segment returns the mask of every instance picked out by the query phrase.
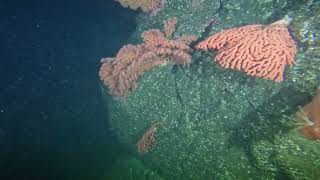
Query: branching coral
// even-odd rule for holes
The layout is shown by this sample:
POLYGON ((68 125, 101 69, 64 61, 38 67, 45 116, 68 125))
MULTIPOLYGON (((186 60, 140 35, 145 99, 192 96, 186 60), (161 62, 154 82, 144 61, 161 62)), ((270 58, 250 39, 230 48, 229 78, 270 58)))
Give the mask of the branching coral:
POLYGON ((150 69, 158 65, 165 63, 165 60, 158 57, 152 54, 143 52, 143 48, 141 46, 127 45, 120 49, 116 57, 114 58, 104 58, 101 60, 102 64, 99 73, 100 78, 104 83, 104 84, 108 86, 112 95, 119 96, 126 96, 130 91, 135 89, 137 84, 138 77, 142 75, 145 71, 150 69))
POLYGON ((191 55, 189 54, 191 51, 190 44, 198 39, 197 38, 196 36, 188 35, 184 35, 176 39, 168 39, 171 37, 175 30, 176 20, 177 22, 176 18, 172 18, 165 21, 164 22, 164 32, 162 32, 158 29, 153 29, 146 31, 142 34, 142 37, 144 41, 144 45, 147 50, 156 54, 157 56, 166 57, 172 58, 172 59, 175 64, 188 65, 191 63, 191 55))
POLYGON ((140 7, 143 12, 149 12, 154 11, 160 8, 163 4, 163 0, 115 0, 117 1, 124 7, 128 7, 134 10, 136 10, 140 7))
POLYGON ((127 96, 130 91, 134 90, 137 86, 137 80, 144 72, 156 66, 166 63, 166 59, 171 60, 174 64, 187 65, 191 64, 191 55, 189 54, 191 51, 190 44, 197 39, 195 36, 184 35, 176 39, 169 39, 175 30, 176 18, 172 18, 164 21, 165 28, 163 33, 158 29, 153 29, 143 32, 142 36, 144 43, 137 45, 126 45, 120 49, 115 58, 103 58, 101 61, 102 64, 99 73, 100 78, 109 89, 111 94, 115 96, 127 96))
POLYGON ((284 72, 286 64, 291 65, 295 64, 296 43, 290 35, 287 27, 289 22, 285 20, 281 20, 269 25, 262 25, 258 24, 245 26, 226 30, 211 36, 197 45, 196 48, 207 51, 208 50, 218 50, 218 53, 215 59, 222 67, 229 69, 235 69, 244 71, 248 75, 265 78, 270 80, 281 81, 284 79, 284 72))

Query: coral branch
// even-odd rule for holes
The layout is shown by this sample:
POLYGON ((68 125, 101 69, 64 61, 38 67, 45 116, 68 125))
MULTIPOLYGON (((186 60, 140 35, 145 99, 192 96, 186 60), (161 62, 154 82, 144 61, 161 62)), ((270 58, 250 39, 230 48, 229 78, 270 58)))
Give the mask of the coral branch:
POLYGON ((175 18, 171 18, 167 20, 166 20, 163 22, 164 26, 164 34, 166 38, 171 38, 171 37, 176 29, 176 27, 177 19, 175 18))

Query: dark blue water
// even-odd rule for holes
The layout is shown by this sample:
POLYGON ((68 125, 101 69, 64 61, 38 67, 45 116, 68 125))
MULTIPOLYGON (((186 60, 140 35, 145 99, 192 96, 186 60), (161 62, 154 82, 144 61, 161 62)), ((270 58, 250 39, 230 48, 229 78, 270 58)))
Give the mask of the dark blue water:
POLYGON ((100 91, 100 84, 98 75, 99 61, 101 57, 114 56, 117 51, 126 41, 128 37, 135 29, 134 12, 125 9, 112 0, 98 0, 84 1, 78 0, 60 1, 48 0, 36 1, 0 0, 0 14, 1 24, 0 31, 1 51, 0 79, 1 83, 0 90, 0 179, 49 179, 100 179, 106 172, 116 157, 121 155, 121 149, 110 134, 100 91))

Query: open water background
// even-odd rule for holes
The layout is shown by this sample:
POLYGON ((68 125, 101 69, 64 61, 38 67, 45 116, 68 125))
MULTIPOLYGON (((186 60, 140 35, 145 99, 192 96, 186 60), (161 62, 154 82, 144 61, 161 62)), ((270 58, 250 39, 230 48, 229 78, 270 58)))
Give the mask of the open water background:
POLYGON ((114 56, 120 47, 125 44, 128 37, 135 29, 134 12, 124 8, 112 0, 97 0, 85 1, 73 0, 65 1, 43 0, 39 1, 33 0, 24 1, 14 0, 0 0, 0 17, 1 21, 0 36, 0 51, 1 55, 0 78, 0 179, 6 180, 15 179, 35 180, 40 179, 50 180, 69 179, 101 179, 110 167, 114 160, 123 153, 121 148, 108 129, 105 107, 102 101, 98 73, 100 57, 114 56))

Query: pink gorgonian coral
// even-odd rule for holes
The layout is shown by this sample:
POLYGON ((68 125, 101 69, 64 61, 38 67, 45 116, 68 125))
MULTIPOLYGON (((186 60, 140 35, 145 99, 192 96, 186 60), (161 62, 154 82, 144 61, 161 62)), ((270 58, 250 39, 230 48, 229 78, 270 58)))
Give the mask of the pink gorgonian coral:
POLYGON ((296 44, 289 32, 287 27, 289 23, 284 19, 268 25, 254 24, 226 30, 211 36, 197 45, 196 48, 202 50, 217 50, 217 54, 214 60, 220 64, 223 68, 240 70, 251 76, 260 77, 271 80, 278 81, 282 81, 284 78, 285 65, 293 65, 295 62, 296 44))
POLYGON ((135 10, 137 10, 139 8, 144 12, 150 12, 155 13, 161 9, 162 8, 165 1, 166 0, 115 0, 117 1, 124 7, 129 8, 135 10))
POLYGON ((154 55, 145 53, 144 48, 138 45, 139 46, 129 45, 124 46, 120 49, 115 58, 103 58, 101 61, 102 64, 100 68, 99 74, 100 78, 103 82, 109 89, 111 94, 115 96, 126 96, 128 93, 136 88, 138 79, 145 71, 150 69, 158 65, 165 63, 165 59, 162 59, 154 55))
POLYGON ((165 64, 168 60, 174 64, 176 64, 188 66, 191 62, 191 57, 190 53, 191 51, 190 44, 197 39, 195 36, 184 35, 178 38, 174 39, 171 38, 175 30, 176 22, 177 22, 176 18, 172 18, 163 22, 165 27, 163 33, 158 29, 152 29, 142 33, 143 43, 138 45, 126 45, 122 47, 114 58, 103 58, 101 61, 102 64, 99 73, 100 78, 109 89, 111 94, 115 96, 126 96, 137 87, 138 79, 144 72, 149 70, 158 65, 165 64))
POLYGON ((144 154, 150 152, 154 147, 156 143, 156 135, 158 128, 163 124, 159 123, 153 123, 146 131, 140 139, 137 144, 137 150, 139 154, 144 154))

